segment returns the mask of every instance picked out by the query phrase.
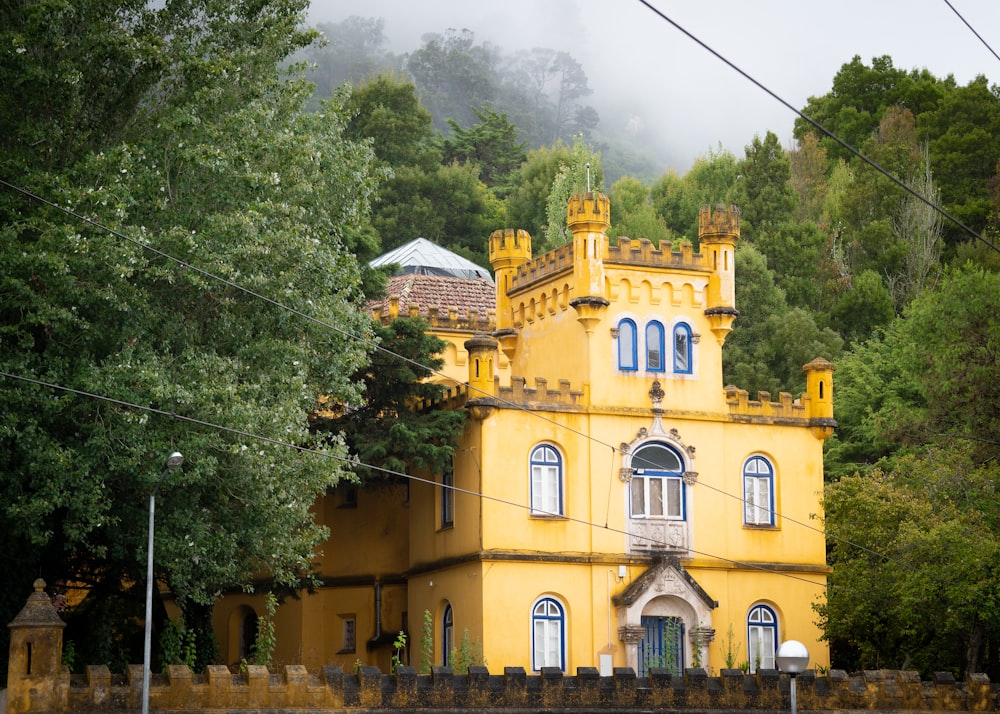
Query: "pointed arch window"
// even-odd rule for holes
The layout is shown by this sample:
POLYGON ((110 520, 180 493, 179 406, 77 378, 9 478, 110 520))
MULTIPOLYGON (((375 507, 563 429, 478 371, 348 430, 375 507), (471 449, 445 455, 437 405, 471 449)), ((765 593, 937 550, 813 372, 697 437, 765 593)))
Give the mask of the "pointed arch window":
POLYGON ((618 365, 620 370, 625 371, 636 371, 638 368, 637 351, 637 330, 636 323, 628 317, 620 321, 618 325, 618 365))
POLYGON ((693 361, 692 334, 690 326, 685 323, 678 323, 673 329, 673 369, 675 373, 687 374, 691 374, 693 370, 693 361))
POLYGON ((664 330, 663 326, 660 322, 653 320, 646 325, 645 335, 646 341, 646 367, 648 371, 656 372, 664 370, 664 330))
POLYGON ((563 463, 562 456, 556 448, 549 444, 543 444, 535 447, 532 451, 530 457, 530 487, 531 515, 537 515, 560 516, 564 515, 563 504, 563 463))
POLYGON ((536 601, 532 611, 532 664, 533 670, 538 671, 544 666, 558 667, 565 672, 565 612, 561 603, 552 597, 546 597, 536 601))
POLYGON ((751 674, 761 669, 776 669, 775 657, 777 645, 777 618, 773 610, 765 605, 757 605, 750 609, 747 620, 748 636, 748 649, 750 670, 751 674))

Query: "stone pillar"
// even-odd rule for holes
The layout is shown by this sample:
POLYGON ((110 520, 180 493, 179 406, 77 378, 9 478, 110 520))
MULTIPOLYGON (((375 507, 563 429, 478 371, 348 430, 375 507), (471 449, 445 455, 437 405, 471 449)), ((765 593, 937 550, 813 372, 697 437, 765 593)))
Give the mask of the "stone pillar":
POLYGON ((63 709, 61 681, 62 661, 62 636, 65 625, 57 613, 49 597, 44 591, 46 584, 41 578, 34 581, 34 591, 28 598, 24 607, 8 626, 10 630, 7 701, 7 713, 12 714, 23 714, 29 712, 55 712, 63 709))

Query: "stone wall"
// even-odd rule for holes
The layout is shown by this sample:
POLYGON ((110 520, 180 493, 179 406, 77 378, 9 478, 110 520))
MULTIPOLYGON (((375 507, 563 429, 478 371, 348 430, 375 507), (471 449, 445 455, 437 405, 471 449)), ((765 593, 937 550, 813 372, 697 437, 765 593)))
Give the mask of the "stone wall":
MULTIPOLYGON (((704 669, 690 669, 677 678, 665 670, 651 670, 649 677, 637 677, 633 669, 617 667, 611 676, 601 676, 596 668, 582 667, 571 677, 554 668, 543 668, 540 674, 528 676, 522 667, 506 668, 502 674, 492 674, 484 667, 473 667, 468 674, 456 675, 449 668, 437 667, 428 675, 418 675, 412 667, 402 666, 389 676, 372 666, 347 675, 340 666, 311 671, 298 664, 274 671, 262 666, 249 666, 237 673, 220 664, 195 675, 187 666, 170 666, 166 674, 151 676, 149 694, 151 711, 202 714, 287 714, 306 711, 376 712, 381 710, 434 712, 493 711, 633 712, 658 708, 704 712, 787 711, 790 707, 790 678, 770 669, 749 676, 738 670, 723 670, 720 676, 709 676, 704 669)), ((113 675, 105 665, 87 667, 85 675, 72 675, 61 665, 63 625, 39 581, 23 610, 9 625, 11 633, 7 697, 7 714, 55 714, 74 712, 113 714, 141 709, 143 665, 131 665, 125 675, 113 675)), ((850 712, 997 711, 997 696, 986 675, 974 675, 959 683, 948 673, 923 682, 915 672, 869 671, 854 676, 835 670, 822 678, 809 671, 796 678, 798 707, 804 711, 850 712)))
MULTIPOLYGON (((167 675, 153 675, 150 688, 150 709, 156 711, 191 712, 297 712, 305 710, 343 711, 412 710, 528 711, 557 710, 586 712, 647 710, 654 708, 705 711, 787 711, 790 707, 790 679, 771 669, 749 676, 738 670, 723 670, 721 676, 709 676, 703 669, 691 669, 679 678, 662 669, 640 678, 630 668, 615 669, 613 676, 601 677, 595 668, 580 668, 575 676, 567 676, 555 668, 545 668, 539 675, 529 675, 521 668, 506 668, 502 674, 491 674, 485 667, 473 667, 468 675, 455 675, 449 668, 435 667, 430 675, 420 675, 405 665, 389 676, 370 666, 348 675, 338 665, 311 672, 300 666, 288 666, 273 672, 262 666, 250 666, 236 675, 224 666, 209 666, 204 673, 195 675, 185 666, 170 666, 167 675)), ((922 681, 915 672, 867 671, 854 676, 835 670, 820 678, 808 671, 797 678, 797 707, 804 711, 867 711, 890 712, 947 711, 996 711, 997 700, 988 678, 981 674, 959 683, 949 674, 940 674, 930 681, 922 681)), ((126 675, 112 675, 106 666, 88 667, 86 675, 60 675, 52 708, 29 711, 114 713, 141 708, 142 665, 133 665, 126 675)))

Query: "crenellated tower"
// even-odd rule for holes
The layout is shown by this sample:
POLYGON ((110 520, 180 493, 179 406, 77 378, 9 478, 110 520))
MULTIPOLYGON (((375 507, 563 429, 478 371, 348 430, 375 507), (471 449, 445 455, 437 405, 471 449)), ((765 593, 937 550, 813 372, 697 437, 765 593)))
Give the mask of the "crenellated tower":
POLYGON ((833 416, 833 376, 834 366, 827 360, 817 357, 802 368, 806 373, 806 391, 809 425, 814 437, 823 440, 831 436, 837 424, 833 416))
POLYGON ((524 230, 507 229, 494 231, 489 238, 489 259, 495 275, 496 291, 496 336, 504 353, 508 359, 512 359, 516 350, 517 331, 514 326, 509 294, 515 276, 519 267, 529 262, 532 257, 531 238, 528 232, 524 230))
POLYGON ((573 286, 576 297, 569 303, 577 311, 577 319, 584 327, 587 333, 591 334, 604 309, 610 304, 606 294, 607 288, 605 278, 604 261, 608 248, 607 231, 610 227, 610 206, 608 196, 598 192, 587 192, 573 196, 569 199, 567 211, 567 224, 573 235, 573 286))
POLYGON ((734 205, 724 206, 720 204, 713 208, 707 205, 702 208, 699 215, 699 240, 702 252, 708 255, 712 271, 709 281, 706 314, 709 318, 712 331, 719 345, 723 345, 735 319, 739 314, 735 304, 735 249, 740 233, 740 210, 734 205))

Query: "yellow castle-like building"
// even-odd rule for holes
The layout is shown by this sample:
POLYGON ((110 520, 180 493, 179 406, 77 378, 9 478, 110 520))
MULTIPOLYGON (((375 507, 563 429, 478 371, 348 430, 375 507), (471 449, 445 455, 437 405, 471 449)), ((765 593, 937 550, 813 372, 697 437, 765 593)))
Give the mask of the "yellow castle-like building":
MULTIPOLYGON (((812 605, 824 599, 828 569, 821 523, 822 445, 833 430, 832 365, 819 357, 806 366, 806 394, 756 395, 722 383, 722 349, 736 317, 734 254, 740 231, 736 207, 705 207, 700 214, 699 248, 620 238, 611 246, 609 201, 599 192, 570 198, 567 215, 572 242, 535 258, 526 231, 495 231, 488 241, 494 276, 416 267, 390 279, 388 297, 373 308, 379 321, 419 314, 446 343, 441 380, 450 388, 440 403, 422 408, 465 409, 469 413, 449 473, 417 474, 405 484, 335 488, 316 505, 316 515, 332 534, 316 564, 325 585, 284 602, 276 613, 277 661, 316 667, 328 664, 389 666, 393 654, 412 664, 461 665, 472 651, 492 669, 519 665, 526 670, 631 667, 641 676, 653 667, 773 669, 777 644, 790 638, 806 644, 813 668, 830 665, 812 605), (392 647, 401 630, 409 635, 404 652, 392 647)), ((246 655, 263 605, 259 595, 229 595, 217 604, 214 615, 222 656, 232 663, 246 655)))

